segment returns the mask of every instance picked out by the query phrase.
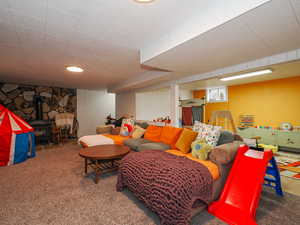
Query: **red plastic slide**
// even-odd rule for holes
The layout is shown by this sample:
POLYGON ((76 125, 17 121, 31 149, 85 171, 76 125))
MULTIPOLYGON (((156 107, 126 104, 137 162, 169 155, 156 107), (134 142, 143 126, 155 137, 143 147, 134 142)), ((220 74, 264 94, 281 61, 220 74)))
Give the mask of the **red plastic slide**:
POLYGON ((239 147, 237 155, 232 168, 225 185, 220 198, 218 201, 212 203, 209 207, 208 211, 212 214, 231 225, 252 225, 257 224, 255 220, 256 210, 258 206, 267 166, 273 155, 272 151, 267 151, 263 152, 249 149, 245 144, 239 147))

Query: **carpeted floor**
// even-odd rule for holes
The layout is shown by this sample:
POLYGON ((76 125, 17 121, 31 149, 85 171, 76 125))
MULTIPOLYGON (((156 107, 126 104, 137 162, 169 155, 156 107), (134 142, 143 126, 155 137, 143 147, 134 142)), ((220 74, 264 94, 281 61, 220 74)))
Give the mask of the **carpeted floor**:
MULTIPOLYGON (((103 176, 97 186, 91 178, 92 174, 84 177, 83 168, 83 161, 78 155, 79 147, 73 144, 64 145, 66 146, 39 151, 36 158, 29 160, 24 163, 9 167, 4 167, 0 168, 0 225, 40 225, 44 224, 71 225, 137 225, 160 224, 157 216, 151 212, 128 191, 121 193, 115 192, 116 177, 116 173, 103 176)), ((277 197, 271 190, 264 190, 261 202, 257 214, 257 220, 259 225, 292 225, 300 224, 300 197, 294 196, 290 194, 286 194, 284 198, 277 197)), ((206 224, 204 225, 214 225, 225 224, 216 218, 210 215, 206 211, 193 218, 192 225, 206 224)))

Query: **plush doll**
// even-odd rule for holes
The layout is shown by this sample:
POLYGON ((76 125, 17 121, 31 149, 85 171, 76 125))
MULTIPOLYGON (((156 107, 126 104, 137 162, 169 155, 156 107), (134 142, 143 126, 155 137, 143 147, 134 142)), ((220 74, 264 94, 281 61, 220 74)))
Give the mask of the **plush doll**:
POLYGON ((130 119, 123 119, 121 128, 120 133, 120 135, 124 136, 128 136, 132 134, 130 133, 134 131, 133 130, 134 120, 130 119))
POLYGON ((207 160, 208 156, 208 153, 214 148, 211 145, 207 144, 205 140, 203 139, 198 139, 193 142, 191 146, 192 148, 192 156, 195 158, 202 160, 207 160))
POLYGON ((130 134, 133 130, 133 126, 130 124, 124 124, 125 128, 126 126, 128 131, 130 134))

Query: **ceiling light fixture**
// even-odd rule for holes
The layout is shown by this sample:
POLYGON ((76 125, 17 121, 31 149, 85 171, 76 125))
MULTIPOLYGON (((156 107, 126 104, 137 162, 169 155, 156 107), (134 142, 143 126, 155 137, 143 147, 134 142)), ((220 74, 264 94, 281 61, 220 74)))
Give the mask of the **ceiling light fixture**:
POLYGON ((66 67, 67 70, 71 72, 81 72, 85 71, 81 68, 76 66, 70 66, 66 67))
POLYGON ((135 2, 140 3, 150 3, 154 1, 155 0, 134 0, 135 2))
POLYGON ((228 81, 238 79, 250 77, 261 75, 268 74, 274 72, 270 69, 266 69, 264 70, 263 70, 252 72, 247 73, 233 76, 222 78, 219 80, 224 81, 228 81))

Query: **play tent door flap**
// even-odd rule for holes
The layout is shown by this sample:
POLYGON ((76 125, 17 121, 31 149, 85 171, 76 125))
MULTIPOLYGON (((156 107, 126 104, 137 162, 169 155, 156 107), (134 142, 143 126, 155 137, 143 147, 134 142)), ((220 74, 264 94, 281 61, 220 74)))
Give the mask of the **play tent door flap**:
POLYGON ((6 108, 0 104, 0 166, 10 165, 22 162, 30 158, 35 156, 35 145, 33 129, 31 126, 22 119, 10 111, 6 108))

